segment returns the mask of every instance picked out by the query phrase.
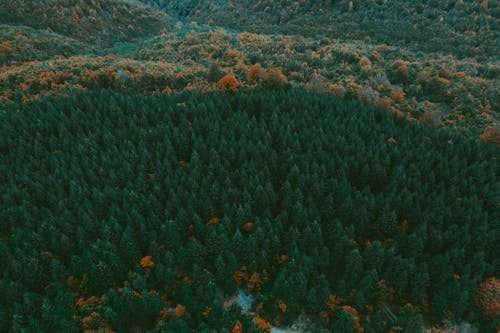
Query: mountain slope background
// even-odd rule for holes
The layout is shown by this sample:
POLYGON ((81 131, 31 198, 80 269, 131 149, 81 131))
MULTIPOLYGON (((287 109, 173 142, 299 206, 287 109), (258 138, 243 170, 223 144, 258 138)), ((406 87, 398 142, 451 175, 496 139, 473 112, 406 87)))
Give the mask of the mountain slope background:
POLYGON ((298 1, 289 0, 281 1, 259 0, 218 1, 198 0, 178 1, 142 0, 188 22, 193 21, 205 23, 211 20, 216 25, 259 33, 296 34, 306 36, 324 36, 346 40, 368 40, 375 43, 386 43, 410 48, 414 51, 435 52, 447 54, 451 53, 459 58, 468 57, 476 57, 493 60, 499 56, 497 42, 500 38, 499 20, 500 10, 498 1, 458 1, 454 0, 440 1, 429 1, 419 0, 410 2, 381 0, 353 1, 318 0, 298 1))
MULTIPOLYGON (((498 113, 500 102, 500 65, 498 59, 498 4, 491 1, 487 5, 461 1, 444 4, 413 2, 409 5, 397 1, 387 2, 371 1, 356 3, 350 11, 346 2, 333 2, 325 7, 323 2, 270 3, 245 1, 212 3, 198 1, 146 2, 153 7, 130 1, 81 1, 75 6, 69 6, 66 1, 36 2, 11 1, 0 3, 4 30, 0 42, 0 56, 3 66, 0 71, 3 94, 0 98, 7 103, 24 101, 59 92, 60 88, 89 87, 84 78, 59 77, 58 73, 66 70, 44 62, 53 56, 91 55, 78 65, 95 67, 96 57, 108 55, 143 61, 153 61, 162 66, 176 65, 176 73, 170 77, 168 86, 162 86, 167 80, 160 74, 161 79, 148 85, 135 83, 130 86, 153 91, 180 91, 186 89, 217 90, 215 83, 223 76, 208 73, 231 74, 246 86, 254 87, 247 79, 249 67, 258 63, 267 70, 279 69, 292 84, 307 86, 321 92, 328 91, 342 97, 355 98, 437 127, 444 126, 455 128, 461 133, 498 142, 498 113), (19 24, 34 27, 44 34, 56 33, 52 39, 30 38, 33 42, 23 40, 22 34, 29 34, 30 28, 23 31, 19 24), (428 22, 424 20, 429 11, 440 17, 459 17, 467 23, 467 31, 458 32, 465 23, 436 19, 428 22), (371 25, 385 27, 383 37, 378 37, 374 30, 362 26, 369 16, 371 25), (37 84, 39 77, 47 74, 55 85, 37 84), (464 50, 472 51, 479 47, 478 56, 461 50, 453 40, 460 40, 464 50), (292 14, 277 21, 275 16, 285 10, 292 14), (18 86, 21 81, 30 89, 24 91, 18 86), (292 19, 299 21, 294 28, 289 26, 292 19), (61 42, 66 37, 75 39, 61 42), (213 23, 224 27, 214 28, 213 23)), ((163 70, 148 65, 149 70, 129 75, 135 67, 106 68, 102 66, 102 85, 112 76, 124 79, 112 83, 117 87, 127 87, 134 78, 163 70)))

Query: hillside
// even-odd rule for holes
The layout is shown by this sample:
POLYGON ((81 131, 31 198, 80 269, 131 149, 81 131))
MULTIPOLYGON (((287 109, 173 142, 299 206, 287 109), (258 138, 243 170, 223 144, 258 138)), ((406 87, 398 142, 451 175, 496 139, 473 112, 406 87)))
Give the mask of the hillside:
POLYGON ((141 37, 154 35, 166 27, 169 23, 168 16, 149 7, 125 0, 79 0, 76 4, 68 0, 0 1, 0 23, 15 25, 24 25, 39 29, 45 29, 85 42, 92 44, 98 48, 107 47, 118 41, 125 41, 141 37))
POLYGON ((123 56, 127 55, 139 60, 168 61, 200 72, 199 67, 204 68, 208 72, 215 65, 221 74, 210 77, 207 73, 206 80, 218 81, 225 73, 232 73, 242 82, 252 85, 252 71, 256 71, 255 64, 260 64, 264 70, 280 69, 290 83, 305 86, 316 92, 328 92, 341 97, 358 99, 367 104, 376 105, 395 113, 403 114, 410 119, 419 119, 432 125, 452 127, 467 135, 479 135, 485 127, 500 120, 500 63, 486 64, 470 59, 461 61, 452 56, 425 55, 385 44, 376 44, 356 42, 344 42, 326 37, 318 38, 306 38, 294 36, 270 35, 230 32, 226 30, 207 27, 184 26, 140 44, 114 50, 123 56))
POLYGON ((418 0, 414 1, 386 0, 312 0, 302 1, 242 0, 234 1, 218 0, 214 1, 198 0, 165 1, 160 0, 140 0, 159 8, 187 22, 196 21, 200 23, 206 23, 212 20, 213 24, 236 29, 259 33, 274 33, 291 35, 298 34, 308 37, 323 36, 345 40, 369 40, 375 43, 387 43, 411 48, 412 51, 433 52, 444 54, 450 53, 459 58, 473 57, 483 60, 498 61, 498 47, 497 42, 500 38, 500 2, 496 0, 466 1, 461 0, 432 1, 418 0), (348 3, 353 2, 351 10, 348 3))
POLYGON ((45 30, 39 30, 24 26, 13 26, 0 24, 0 72, 5 69, 1 67, 12 66, 35 60, 42 61, 50 59, 56 56, 66 57, 84 54, 96 54, 96 49, 86 44, 62 35, 49 32, 45 30))
MULTIPOLYGON (((344 98, 354 98, 409 118, 425 122, 434 127, 451 127, 465 135, 478 137, 485 131, 490 132, 488 140, 499 141, 495 127, 500 117, 500 63, 487 65, 475 60, 458 60, 454 57, 433 55, 432 59, 424 55, 382 44, 378 45, 358 42, 342 42, 328 38, 313 39, 301 37, 230 32, 225 29, 193 25, 185 25, 174 28, 160 36, 140 42, 119 44, 106 52, 112 55, 105 57, 87 56, 68 59, 56 59, 43 62, 37 61, 7 68, 0 72, 0 84, 4 88, 1 97, 4 102, 13 102, 38 98, 48 94, 63 93, 67 86, 78 86, 86 89, 109 85, 122 90, 163 92, 168 91, 198 90, 207 91, 219 89, 216 84, 225 74, 233 74, 248 89, 262 85, 266 72, 279 70, 289 84, 306 87, 317 93, 325 92, 344 98)), ((51 52, 55 54, 64 54, 64 50, 58 52, 55 47, 51 52)), ((37 56, 29 52, 24 58, 37 56)), ((18 52, 12 54, 22 57, 18 52)))

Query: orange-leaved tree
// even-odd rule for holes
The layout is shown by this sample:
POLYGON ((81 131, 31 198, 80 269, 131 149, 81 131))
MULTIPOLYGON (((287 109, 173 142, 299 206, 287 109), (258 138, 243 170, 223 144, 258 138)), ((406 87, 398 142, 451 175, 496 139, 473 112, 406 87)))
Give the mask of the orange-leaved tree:
POLYGON ((217 86, 227 91, 232 92, 237 92, 238 90, 242 85, 233 75, 229 74, 227 74, 222 78, 218 81, 217 86))
POLYGON ((260 317, 256 317, 255 321, 257 325, 257 329, 262 332, 269 333, 271 332, 271 326, 267 321, 260 317))
POLYGON ((142 258, 141 257, 140 263, 141 267, 146 268, 153 268, 155 267, 155 263, 152 260, 152 256, 146 256, 142 258))
POLYGON ((285 303, 280 299, 278 302, 278 306, 283 313, 286 313, 288 310, 286 303, 285 303))
POLYGON ((353 317, 354 321, 354 328, 356 332, 362 333, 364 332, 364 328, 361 326, 359 317, 358 312, 355 308, 351 307, 352 306, 344 305, 346 306, 342 306, 342 310, 343 310, 348 313, 353 317))
POLYGON ((184 315, 186 311, 186 307, 180 304, 177 304, 176 308, 175 309, 176 317, 179 318, 183 316, 184 316, 184 315))
POLYGON ((233 326, 232 333, 242 333, 243 331, 243 327, 240 321, 238 320, 234 327, 233 326))

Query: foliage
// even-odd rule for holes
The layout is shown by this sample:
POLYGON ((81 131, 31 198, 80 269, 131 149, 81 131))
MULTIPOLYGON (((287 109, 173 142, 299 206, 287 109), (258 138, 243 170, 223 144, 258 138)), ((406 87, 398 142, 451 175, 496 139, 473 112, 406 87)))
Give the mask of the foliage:
POLYGON ((330 95, 316 95, 300 89, 207 94, 193 92, 173 95, 119 93, 107 88, 60 97, 45 98, 26 105, 12 105, 0 117, 0 180, 3 190, 0 201, 1 255, 11 260, 0 268, 1 329, 6 332, 19 330, 44 331, 113 330, 119 332, 156 330, 182 332, 200 328, 239 331, 238 320, 245 332, 255 332, 275 320, 288 324, 303 312, 325 330, 379 332, 422 326, 418 314, 425 313, 429 322, 465 317, 478 327, 492 327, 491 320, 475 311, 477 304, 489 312, 495 294, 490 282, 479 287, 479 304, 474 295, 484 276, 495 276, 499 188, 496 144, 478 144, 451 132, 436 130, 408 121, 356 101, 342 101, 330 95), (237 292, 235 276, 241 289, 252 293, 255 300, 252 310, 262 321, 241 313, 236 305, 227 304, 224 295, 237 292), (393 322, 386 309, 386 303, 403 314, 393 322))
POLYGON ((136 38, 151 35, 160 31, 169 21, 167 15, 137 2, 133 2, 121 0, 94 0, 80 1, 76 5, 73 1, 65 0, 49 0, 31 1, 14 0, 0 2, 0 15, 3 23, 14 25, 24 25, 39 29, 45 29, 65 35, 81 41, 94 44, 98 47, 104 47, 109 46, 118 41, 126 41, 136 38))
POLYGON ((481 6, 488 1, 437 1, 415 0, 410 2, 398 0, 385 1, 373 0, 356 0, 352 1, 334 0, 304 1, 241 0, 236 2, 200 0, 167 1, 159 0, 140 0, 160 9, 188 23, 194 21, 205 25, 209 20, 222 27, 237 27, 242 30, 263 34, 283 34, 287 35, 300 34, 310 38, 323 34, 333 38, 344 40, 371 40, 377 43, 388 43, 407 47, 429 53, 436 52, 440 53, 444 50, 461 58, 474 57, 483 60, 498 57, 498 46, 495 41, 500 40, 500 30, 497 29, 500 12, 497 1, 489 1, 492 5, 481 6), (352 9, 348 3, 353 3, 352 9))
POLYGON ((241 84, 233 75, 227 74, 217 82, 218 87, 225 90, 229 92, 237 92, 239 87, 241 86, 241 84))
POLYGON ((23 62, 35 60, 43 61, 58 56, 66 57, 85 54, 92 54, 97 51, 90 46, 74 39, 44 30, 39 30, 23 26, 12 26, 0 24, 0 66, 22 64, 23 62))
MULTIPOLYGON (((316 92, 326 91, 343 98, 354 98, 406 117, 410 120, 419 120, 439 127, 444 126, 454 128, 465 135, 477 137, 489 126, 495 123, 500 105, 500 95, 495 91, 500 91, 500 64, 494 60, 488 65, 474 59, 462 60, 449 55, 434 54, 430 55, 390 45, 355 41, 341 41, 326 37, 310 38, 281 35, 259 35, 246 32, 233 32, 224 29, 204 26, 186 25, 168 32, 162 37, 153 38, 123 52, 115 50, 124 57, 130 56, 138 60, 164 61, 168 59, 175 59, 177 64, 181 64, 195 72, 202 73, 203 69, 209 73, 232 73, 244 84, 254 87, 266 79, 269 87, 284 87, 285 79, 275 69, 280 68, 289 84, 305 86, 316 92)), ((208 82, 200 85, 208 87, 217 75, 208 75, 208 82)), ((496 136, 484 135, 484 139, 494 141, 496 136)))
POLYGON ((479 287, 476 298, 478 305, 487 317, 494 318, 500 318, 500 282, 496 277, 492 277, 486 279, 479 287))

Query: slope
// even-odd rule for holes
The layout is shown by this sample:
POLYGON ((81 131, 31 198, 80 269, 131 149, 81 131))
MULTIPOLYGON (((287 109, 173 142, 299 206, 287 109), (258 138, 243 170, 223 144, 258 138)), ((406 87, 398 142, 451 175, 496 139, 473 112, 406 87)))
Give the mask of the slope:
POLYGON ((344 40, 363 40, 368 39, 374 42, 409 47, 414 51, 450 53, 460 58, 469 57, 485 60, 498 58, 499 50, 497 43, 500 38, 500 1, 446 1, 356 0, 352 1, 320 0, 293 1, 251 0, 228 1, 190 0, 173 1, 153 0, 141 0, 188 22, 195 20, 201 23, 206 23, 210 20, 217 25, 242 30, 260 33, 301 34, 307 36, 323 35, 344 40), (350 1, 354 6, 349 6, 350 1))
POLYGON ((107 47, 119 41, 126 41, 136 38, 154 35, 171 23, 168 16, 161 12, 139 3, 125 0, 80 0, 75 3, 69 0, 51 0, 29 1, 13 0, 13 1, 0 1, 0 23, 7 23, 13 25, 23 25, 41 29, 47 29, 91 44, 95 44, 98 48, 107 47))

